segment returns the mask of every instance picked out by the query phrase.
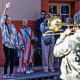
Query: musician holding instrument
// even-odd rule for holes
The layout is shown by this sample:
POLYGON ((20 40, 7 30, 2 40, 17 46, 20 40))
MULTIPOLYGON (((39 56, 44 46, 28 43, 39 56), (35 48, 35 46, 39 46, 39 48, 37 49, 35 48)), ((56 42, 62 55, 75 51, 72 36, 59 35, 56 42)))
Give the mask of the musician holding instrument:
MULTIPOLYGON (((73 24, 73 19, 70 17, 66 17, 65 19, 65 23, 69 23, 73 24)), ((63 32, 68 28, 73 28, 73 26, 62 26, 61 29, 64 30, 59 32, 63 32)), ((61 64, 62 58, 59 58, 59 67, 61 64)), ((72 32, 71 34, 73 34, 72 32)))
POLYGON ((77 25, 72 27, 74 28, 70 29, 71 28, 66 29, 63 33, 60 34, 60 37, 56 42, 54 49, 54 56, 57 57, 62 57, 61 69, 60 67, 61 71, 61 75, 60 78, 66 80, 80 80, 79 77, 80 79, 80 28, 79 30, 80 22, 80 12, 79 12, 75 14, 74 17, 74 23, 77 25), (72 31, 76 32, 72 35, 70 35, 72 31))

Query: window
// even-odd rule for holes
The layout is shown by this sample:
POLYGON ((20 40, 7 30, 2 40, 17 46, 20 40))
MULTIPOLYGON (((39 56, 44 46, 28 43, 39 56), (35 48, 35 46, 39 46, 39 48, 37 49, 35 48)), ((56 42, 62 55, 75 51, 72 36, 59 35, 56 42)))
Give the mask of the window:
POLYGON ((67 17, 70 17, 71 15, 70 11, 71 9, 71 5, 69 4, 57 3, 58 4, 53 3, 55 4, 49 4, 49 14, 54 16, 58 14, 60 14, 62 16, 62 20, 64 23, 64 19, 67 17))

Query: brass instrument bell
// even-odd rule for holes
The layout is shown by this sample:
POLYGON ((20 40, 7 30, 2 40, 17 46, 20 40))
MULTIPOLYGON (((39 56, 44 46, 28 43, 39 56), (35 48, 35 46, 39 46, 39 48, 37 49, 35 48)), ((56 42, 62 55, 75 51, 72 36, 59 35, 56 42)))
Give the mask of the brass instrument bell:
POLYGON ((59 31, 62 26, 65 26, 63 27, 68 26, 78 26, 76 24, 66 23, 62 23, 62 21, 60 17, 56 16, 51 16, 53 17, 49 18, 48 23, 48 27, 49 27, 51 31, 49 31, 45 32, 43 36, 48 35, 57 35, 61 33, 57 33, 55 34, 56 33, 52 34, 46 34, 49 32, 55 32, 59 31))

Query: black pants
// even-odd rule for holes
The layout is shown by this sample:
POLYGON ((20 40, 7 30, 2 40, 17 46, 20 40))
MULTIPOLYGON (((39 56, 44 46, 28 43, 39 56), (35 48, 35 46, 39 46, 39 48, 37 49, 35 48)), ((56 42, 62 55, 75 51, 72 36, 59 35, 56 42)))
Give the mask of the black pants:
POLYGON ((5 55, 6 60, 4 66, 4 75, 7 74, 7 70, 9 62, 10 60, 10 74, 14 73, 13 72, 14 62, 14 49, 10 48, 7 47, 3 45, 3 47, 5 55))

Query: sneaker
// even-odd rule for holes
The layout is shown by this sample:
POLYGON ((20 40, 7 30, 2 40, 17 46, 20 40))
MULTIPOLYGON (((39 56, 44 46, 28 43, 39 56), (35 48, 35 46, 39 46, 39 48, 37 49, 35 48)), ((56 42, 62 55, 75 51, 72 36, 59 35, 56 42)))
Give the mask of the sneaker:
POLYGON ((26 71, 26 75, 28 72, 28 74, 32 72, 29 71, 26 71))
POLYGON ((29 71, 32 73, 35 71, 31 70, 29 71))
POLYGON ((7 74, 3 75, 3 78, 9 78, 9 76, 10 75, 7 74))
POLYGON ((10 74, 9 77, 12 78, 16 78, 14 74, 10 74))

